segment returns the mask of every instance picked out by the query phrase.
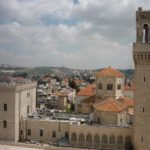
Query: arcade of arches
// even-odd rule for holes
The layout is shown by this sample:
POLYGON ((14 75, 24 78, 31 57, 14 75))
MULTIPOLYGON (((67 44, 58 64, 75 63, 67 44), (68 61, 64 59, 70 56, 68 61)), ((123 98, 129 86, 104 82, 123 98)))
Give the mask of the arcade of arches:
POLYGON ((80 147, 97 148, 102 148, 103 150, 107 149, 106 150, 110 149, 108 150, 130 150, 132 149, 131 138, 132 137, 128 136, 124 137, 120 135, 117 137, 113 135, 108 136, 104 134, 104 135, 95 134, 93 137, 91 134, 83 135, 85 134, 81 133, 78 135, 76 133, 72 133, 71 136, 71 146, 80 147))

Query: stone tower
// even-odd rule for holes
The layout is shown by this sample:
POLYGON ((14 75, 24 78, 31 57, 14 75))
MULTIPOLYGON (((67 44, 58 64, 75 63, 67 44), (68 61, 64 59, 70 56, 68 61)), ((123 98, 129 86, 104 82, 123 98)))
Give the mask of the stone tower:
POLYGON ((135 86, 136 84, 134 99, 135 99, 134 114, 135 115, 134 122, 134 133, 133 137, 134 143, 134 149, 137 150, 150 150, 150 11, 143 11, 141 7, 140 7, 136 13, 136 43, 133 44, 133 55, 135 66, 135 86))

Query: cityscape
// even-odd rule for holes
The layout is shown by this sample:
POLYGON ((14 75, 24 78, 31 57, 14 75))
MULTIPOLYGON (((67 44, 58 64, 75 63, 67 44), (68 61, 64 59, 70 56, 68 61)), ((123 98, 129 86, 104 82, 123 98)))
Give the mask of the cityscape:
MULTIPOLYGON (((60 8, 51 1, 43 0, 34 1, 14 0, 7 5, 7 1, 1 0, 0 11, 4 15, 0 17, 0 33, 4 33, 0 37, 0 138, 0 149, 5 150, 68 150, 88 149, 109 150, 150 150, 150 101, 149 103, 150 96, 150 43, 150 10, 146 9, 145 2, 138 3, 145 7, 138 6, 133 2, 127 0, 123 0, 122 5, 118 4, 119 0, 111 1, 110 4, 123 9, 114 10, 114 20, 118 30, 110 31, 113 27, 108 29, 111 24, 110 20, 104 14, 100 13, 100 20, 93 20, 92 25, 88 21, 93 18, 96 12, 101 12, 103 7, 109 3, 92 0, 70 0, 60 1, 63 10, 59 10, 60 8), (123 14, 122 10, 129 6, 133 6, 129 9, 132 17, 128 17, 128 23, 123 22, 127 29, 131 25, 132 29, 122 31, 117 24, 117 18, 122 26, 122 18, 116 16, 119 11, 123 14), (96 27, 97 24, 104 27, 102 30, 96 27), (18 14, 13 10, 19 10, 21 14, 18 14), (38 6, 33 10, 29 10, 34 6, 38 6), (123 34, 130 37, 124 37, 120 38, 123 34), (135 32, 130 32, 135 26, 135 32), (53 5, 51 10, 46 8, 53 5), (113 37, 114 32, 119 35, 113 37), (130 19, 135 22, 130 24, 130 19), (107 31, 112 32, 107 35, 107 31), (32 45, 28 40, 32 40, 32 45), (129 50, 124 52, 125 48, 129 50), (52 15, 49 17, 45 14, 52 15), (32 36, 27 39, 28 35, 32 36), (133 43, 131 46, 128 42, 133 43), (99 47, 98 51, 94 50, 99 47), (13 22, 10 18, 14 18, 13 22), (93 50, 91 48, 94 43, 93 50), (82 16, 78 17, 79 13, 82 16), (48 36, 49 32, 52 35, 48 36), (57 25, 59 28, 55 29, 57 25), (36 24, 35 28, 32 27, 36 24), (65 31, 59 30, 60 28, 65 31), (111 52, 107 49, 111 49, 111 52), (48 60, 48 54, 50 59, 48 60)), ((111 13, 113 12, 108 5, 111 13)))

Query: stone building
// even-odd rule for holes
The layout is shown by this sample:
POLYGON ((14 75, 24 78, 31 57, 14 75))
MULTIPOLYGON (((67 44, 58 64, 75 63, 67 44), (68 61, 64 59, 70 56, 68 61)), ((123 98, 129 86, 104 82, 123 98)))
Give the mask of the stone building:
POLYGON ((25 83, 22 83, 18 84, 12 83, 0 83, 0 140, 11 141, 18 141, 20 132, 19 131, 19 122, 21 118, 27 117, 27 114, 35 111, 36 109, 36 83, 34 82, 29 82, 25 83))
POLYGON ((133 134, 134 140, 134 144, 135 150, 149 150, 150 148, 150 125, 149 127, 150 121, 150 100, 149 102, 150 96, 150 11, 145 11, 141 9, 140 7, 136 13, 136 30, 137 34, 136 41, 133 45, 133 55, 135 66, 135 84, 136 86, 135 91, 135 95, 134 95, 136 102, 135 100, 134 115, 135 113, 134 122, 134 130, 133 134))

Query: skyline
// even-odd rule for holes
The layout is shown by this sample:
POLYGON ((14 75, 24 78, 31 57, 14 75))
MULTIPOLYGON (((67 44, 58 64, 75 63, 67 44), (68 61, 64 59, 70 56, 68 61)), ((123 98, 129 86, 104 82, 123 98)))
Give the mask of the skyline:
POLYGON ((133 67, 132 50, 132 45, 135 40, 135 11, 141 6, 145 10, 150 8, 150 2, 147 0, 139 1, 141 0, 108 0, 104 1, 98 0, 40 0, 11 0, 13 1, 5 0, 0 0, 0 64, 9 64, 29 67, 42 66, 65 66, 70 68, 85 69, 90 69, 101 68, 110 66, 122 69, 133 67))

